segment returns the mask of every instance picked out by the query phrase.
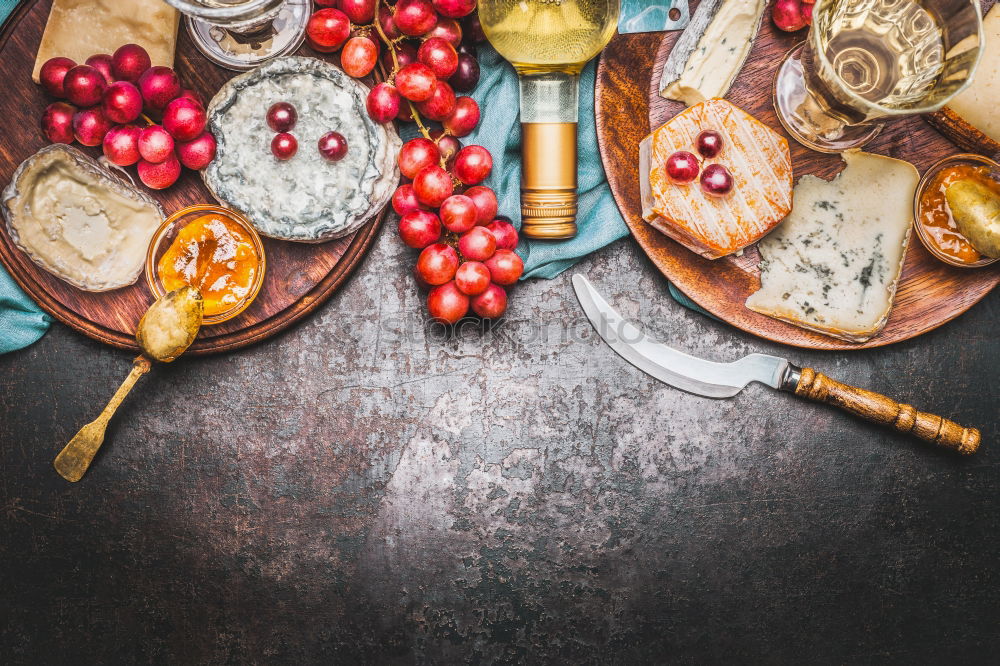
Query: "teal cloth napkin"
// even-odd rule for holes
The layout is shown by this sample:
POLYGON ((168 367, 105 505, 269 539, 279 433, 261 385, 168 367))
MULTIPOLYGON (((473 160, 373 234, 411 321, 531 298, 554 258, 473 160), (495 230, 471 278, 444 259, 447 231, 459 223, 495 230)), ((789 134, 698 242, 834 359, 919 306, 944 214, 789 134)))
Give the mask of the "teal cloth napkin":
MULTIPOLYGON (((17 285, 0 264, 0 355, 23 348, 37 341, 48 329, 52 320, 50 316, 44 313, 17 285)), ((0 26, 7 19, 19 0, 0 0, 0 26)))

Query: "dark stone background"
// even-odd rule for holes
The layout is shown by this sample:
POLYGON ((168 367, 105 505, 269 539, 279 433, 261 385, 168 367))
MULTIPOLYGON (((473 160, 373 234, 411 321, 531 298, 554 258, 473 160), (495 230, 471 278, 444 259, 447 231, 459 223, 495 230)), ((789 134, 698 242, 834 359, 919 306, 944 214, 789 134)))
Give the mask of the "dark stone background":
POLYGON ((628 238, 579 266, 626 315, 680 348, 723 361, 754 351, 772 352, 985 430, 982 452, 964 459, 754 384, 733 400, 710 401, 663 386, 626 364, 592 334, 572 294, 568 276, 518 286, 507 323, 485 334, 467 330, 451 341, 425 331, 421 298, 408 276, 413 257, 386 228, 360 271, 319 314, 279 338, 241 352, 161 366, 139 384, 113 423, 104 449, 81 484, 68 484, 51 469, 52 458, 80 426, 95 416, 128 371, 130 356, 98 345, 58 325, 36 346, 0 358, 0 650, 3 663, 497 663, 530 662, 995 663, 1000 644, 1000 466, 998 399, 1000 301, 995 293, 956 321, 914 340, 878 351, 815 353, 768 344, 678 306, 666 295, 666 284, 628 238))

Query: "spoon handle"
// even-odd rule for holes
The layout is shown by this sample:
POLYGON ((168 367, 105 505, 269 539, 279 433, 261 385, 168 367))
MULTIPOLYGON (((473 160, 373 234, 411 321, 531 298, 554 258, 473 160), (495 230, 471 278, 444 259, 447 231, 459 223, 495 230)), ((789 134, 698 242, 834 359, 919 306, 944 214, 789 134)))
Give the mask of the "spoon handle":
POLYGON ((85 473, 103 442, 106 428, 112 416, 141 376, 149 372, 152 363, 142 355, 134 358, 132 370, 123 382, 102 412, 94 421, 82 427, 57 456, 53 463, 56 470, 64 479, 73 482, 79 481, 85 473))

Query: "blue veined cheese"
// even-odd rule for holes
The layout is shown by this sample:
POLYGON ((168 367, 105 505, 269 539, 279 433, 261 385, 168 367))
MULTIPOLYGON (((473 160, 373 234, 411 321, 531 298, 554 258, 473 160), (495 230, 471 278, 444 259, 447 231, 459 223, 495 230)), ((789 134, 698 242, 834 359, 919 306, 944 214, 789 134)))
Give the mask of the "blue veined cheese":
POLYGON ((662 97, 684 102, 688 107, 711 98, 725 96, 747 58, 757 33, 766 4, 765 0, 703 0, 695 12, 690 23, 674 46, 664 65, 660 83, 662 97))
POLYGON ((920 176, 909 162, 854 150, 842 154, 847 167, 831 182, 806 174, 794 188, 792 211, 774 231, 758 243, 761 256, 761 288, 746 300, 747 308, 814 331, 850 341, 865 342, 883 329, 892 306, 911 230, 913 196, 920 176))
POLYGON ((243 213, 263 235, 286 240, 319 242, 349 234, 377 215, 390 199, 400 176, 396 160, 401 142, 393 127, 372 122, 366 111, 367 88, 333 65, 309 57, 282 57, 269 62, 228 82, 208 105, 209 125, 218 142, 217 158, 201 173, 207 186, 221 203, 243 213), (266 123, 266 112, 275 102, 288 102, 296 108, 298 119, 291 133, 297 138, 298 150, 290 160, 280 161, 271 154, 270 143, 275 134, 266 123), (320 137, 332 130, 340 133, 347 139, 348 154, 338 162, 327 161, 316 147, 320 137))

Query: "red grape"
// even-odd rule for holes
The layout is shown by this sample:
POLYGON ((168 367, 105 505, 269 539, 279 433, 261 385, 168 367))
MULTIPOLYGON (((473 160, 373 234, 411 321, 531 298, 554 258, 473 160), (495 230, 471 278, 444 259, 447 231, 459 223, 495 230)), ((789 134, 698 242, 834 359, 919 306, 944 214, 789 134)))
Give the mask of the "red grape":
POLYGON ((480 119, 480 110, 478 105, 474 99, 470 97, 465 96, 457 98, 455 109, 451 116, 443 122, 443 127, 454 136, 458 137, 462 137, 466 136, 472 132, 478 124, 480 119))
POLYGON ((64 98, 66 94, 64 87, 64 82, 67 72, 76 67, 76 63, 71 59, 63 57, 55 57, 46 61, 42 66, 40 70, 40 83, 47 93, 56 98, 64 98))
POLYGON ((199 104, 204 108, 205 106, 204 101, 201 95, 196 91, 192 89, 183 89, 178 97, 179 98, 184 98, 189 99, 199 104))
POLYGON ((466 261, 459 266, 455 276, 455 283, 459 290, 470 296, 475 296, 485 291, 490 283, 490 275, 489 271, 483 263, 476 261, 466 261))
POLYGON ((197 170, 204 169, 215 158, 217 144, 213 135, 206 131, 191 141, 175 143, 177 155, 181 164, 190 169, 197 170))
MULTIPOLYGON (((339 9, 344 12, 353 23, 358 25, 371 23, 375 14, 376 0, 339 0, 335 3, 339 9)), ((317 2, 323 6, 333 6, 333 3, 327 0, 323 3, 317 2)))
POLYGON ((400 219, 398 230, 400 236, 406 245, 413 248, 420 249, 425 248, 439 240, 441 233, 441 223, 437 215, 425 210, 414 210, 403 215, 400 219))
POLYGON ((440 122, 448 118, 454 111, 456 100, 454 93, 450 86, 445 82, 440 80, 435 82, 431 96, 425 101, 418 103, 417 107, 419 112, 428 119, 440 122))
POLYGON ((96 69, 88 65, 78 65, 67 72, 63 81, 64 91, 69 102, 79 107, 89 107, 100 103, 102 97, 107 84, 102 74, 96 69))
POLYGON ((396 120, 408 123, 415 122, 412 110, 409 102, 405 103, 401 103, 399 112, 396 117, 396 120))
POLYGON ((138 162, 141 156, 138 149, 138 139, 141 132, 140 128, 134 125, 119 125, 110 129, 104 137, 102 149, 105 156, 110 162, 118 166, 129 166, 138 162))
POLYGON ((477 4, 476 0, 432 0, 434 9, 443 16, 451 18, 460 18, 468 15, 474 11, 477 4))
POLYGON ((85 146, 94 146, 101 145, 106 134, 111 129, 112 124, 104 115, 99 106, 77 111, 73 117, 73 128, 75 139, 85 146))
POLYGON ((459 259, 456 250, 445 243, 434 243, 424 248, 417 259, 416 268, 418 276, 430 285, 438 285, 446 283, 453 278, 459 264, 459 259))
POLYGON ((473 44, 481 43, 487 40, 477 13, 473 13, 462 19, 463 34, 466 42, 473 44))
POLYGON ((400 94, 410 101, 419 102, 430 99, 433 94, 437 81, 433 70, 428 66, 419 62, 415 62, 402 67, 395 76, 395 82, 400 94))
POLYGON ((294 106, 287 102, 275 102, 268 110, 266 114, 266 121, 268 126, 275 132, 288 132, 294 127, 297 121, 297 112, 294 106))
POLYGON ((285 161, 291 159, 297 151, 297 140, 291 133, 278 133, 273 138, 271 142, 271 153, 279 160, 285 161))
POLYGON ((706 158, 714 158, 720 153, 723 147, 723 140, 722 136, 719 132, 712 130, 704 130, 697 135, 696 142, 696 146, 699 154, 706 158))
POLYGON ((523 261, 515 252, 505 249, 498 249, 492 257, 488 259, 485 263, 491 274, 492 280, 494 283, 505 286, 513 284, 520 278, 523 273, 523 261))
POLYGON ((447 198, 440 206, 440 214, 442 222, 449 231, 456 233, 462 233, 467 232, 475 226, 477 213, 476 207, 471 198, 461 194, 456 194, 447 198))
POLYGON ((445 284, 433 288, 428 295, 427 304, 428 312, 435 320, 448 324, 454 324, 461 320, 468 312, 470 302, 469 297, 460 291, 453 280, 445 284))
POLYGON ((318 7, 323 8, 330 7, 339 8, 338 5, 340 2, 340 0, 315 0, 315 3, 318 7))
POLYGON ((378 9, 378 20, 383 31, 390 40, 396 39, 402 36, 402 34, 397 26, 393 17, 392 8, 385 4, 381 4, 378 9))
POLYGON ((392 199, 392 204, 395 211, 398 215, 402 216, 413 211, 422 209, 422 206, 417 199, 412 185, 408 183, 399 186, 394 193, 392 199))
POLYGON ((322 53, 332 53, 341 47, 350 35, 350 20, 346 14, 338 9, 330 8, 317 10, 310 18, 306 28, 306 38, 309 44, 313 49, 322 53))
POLYGON ((437 145, 442 158, 448 165, 453 158, 462 147, 461 142, 453 136, 445 133, 443 129, 436 129, 431 132, 431 137, 437 145))
POLYGON ((722 196, 729 193, 733 187, 733 178, 731 174, 723 165, 717 164, 710 164, 701 172, 700 182, 702 189, 708 194, 716 196, 722 196))
POLYGON ((485 261, 491 258, 497 250, 497 241, 495 236, 488 230, 484 227, 474 227, 460 237, 458 247, 463 257, 470 260, 481 261, 485 261))
POLYGON ((117 81, 106 87, 102 100, 102 110, 111 122, 122 124, 129 123, 137 119, 142 112, 143 100, 140 92, 133 84, 126 81, 117 81))
POLYGON ((478 83, 480 76, 480 68, 476 57, 465 53, 458 54, 458 62, 456 72, 447 80, 455 91, 464 92, 469 92, 475 89, 478 83))
POLYGON ((160 163, 152 163, 145 160, 139 160, 137 168, 139 177, 142 182, 149 187, 156 190, 163 189, 172 185, 176 182, 181 172, 181 164, 172 153, 167 159, 160 163))
POLYGON ((474 185, 480 183, 488 176, 492 169, 492 158, 489 152, 481 146, 471 145, 463 148, 456 156, 453 171, 458 180, 467 185, 474 185))
POLYGON ((175 142, 172 136, 160 125, 151 125, 142 130, 138 139, 138 149, 143 160, 152 163, 161 163, 174 153, 175 142))
POLYGON ((318 149, 322 156, 329 161, 336 162, 341 160, 348 154, 348 144, 346 138, 338 132, 334 131, 330 131, 322 136, 318 141, 318 149))
POLYGON ((142 46, 135 44, 125 44, 116 50, 112 57, 112 71, 115 78, 133 83, 137 83, 142 74, 151 67, 151 60, 149 54, 142 46))
POLYGON ((460 44, 462 40, 462 30, 458 21, 453 19, 445 18, 439 18, 437 25, 424 35, 425 39, 429 39, 437 37, 443 39, 448 42, 453 46, 457 48, 460 44))
POLYGON ((498 201, 495 192, 490 188, 486 186, 474 186, 466 190, 464 194, 473 200, 477 209, 477 225, 488 225, 495 217, 498 211, 498 201))
POLYGON ((668 178, 675 183, 690 183, 697 177, 700 167, 698 160, 693 154, 687 151, 676 151, 669 156, 666 161, 665 167, 668 178))
POLYGON ((189 141, 199 136, 205 129, 207 118, 204 108, 199 104, 187 98, 178 98, 169 103, 164 112, 162 121, 163 127, 178 141, 189 141))
POLYGON ((433 28, 437 21, 437 16, 431 3, 426 0, 399 0, 396 4, 393 19, 397 28, 403 33, 410 36, 421 36, 433 28))
POLYGON ((169 67, 155 66, 146 70, 139 78, 137 85, 141 93, 146 106, 157 111, 161 111, 175 98, 181 94, 181 88, 179 79, 173 70, 169 67))
POLYGON ((372 88, 367 99, 367 110, 371 118, 377 122, 384 123, 391 121, 396 117, 400 109, 400 95, 395 87, 386 83, 379 83, 372 88))
POLYGON ((85 64, 93 67, 101 73, 105 80, 106 85, 116 81, 112 71, 112 56, 107 54, 95 54, 86 59, 85 64))
POLYGON ((401 173, 406 177, 412 179, 425 167, 438 164, 440 157, 439 149, 432 140, 419 137, 406 142, 399 152, 398 161, 401 173))
POLYGON ((503 288, 495 284, 489 284, 484 292, 476 296, 471 299, 471 307, 476 314, 485 319, 495 319, 500 317, 505 313, 507 306, 507 293, 503 288))
POLYGON ((458 55, 453 45, 441 37, 431 37, 423 42, 418 51, 418 57, 419 61, 431 68, 438 79, 446 79, 454 74, 458 66, 458 55))
POLYGON ((437 165, 430 165, 419 171, 413 181, 413 185, 418 201, 427 206, 438 207, 453 193, 454 185, 450 175, 441 167, 437 165))
POLYGON ((378 59, 378 46, 368 37, 356 36, 351 38, 344 44, 341 54, 341 68, 349 75, 356 78, 360 78, 369 74, 374 68, 378 59))
POLYGON ((519 236, 517 231, 513 225, 508 221, 504 219, 497 219, 485 226, 495 237, 497 242, 497 249, 503 249, 514 250, 518 244, 519 236))
POLYGON ((74 141, 73 119, 77 109, 66 102, 54 102, 46 107, 42 117, 41 124, 42 131, 50 142, 70 144, 74 141))
MULTIPOLYGON (((417 57, 417 49, 410 42, 399 42, 394 45, 396 56, 396 60, 400 69, 411 63, 418 62, 417 57)), ((384 51, 381 57, 383 66, 388 71, 392 71, 395 66, 392 57, 393 46, 384 51)))

